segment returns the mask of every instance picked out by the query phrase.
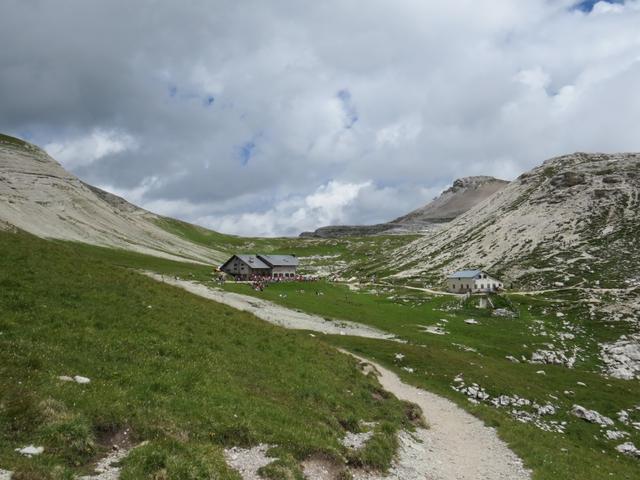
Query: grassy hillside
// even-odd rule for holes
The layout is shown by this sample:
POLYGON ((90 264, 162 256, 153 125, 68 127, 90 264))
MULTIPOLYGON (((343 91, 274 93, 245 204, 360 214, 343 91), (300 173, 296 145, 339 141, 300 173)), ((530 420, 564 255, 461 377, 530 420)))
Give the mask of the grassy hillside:
POLYGON ((231 445, 253 445, 262 442, 280 446, 275 453, 282 459, 281 466, 273 470, 274 478, 295 478, 298 461, 314 453, 322 453, 344 464, 346 452, 339 442, 347 430, 357 430, 359 420, 379 422, 374 449, 365 453, 359 461, 376 467, 387 467, 393 453, 393 431, 408 424, 405 404, 380 393, 377 381, 360 373, 354 361, 302 332, 288 332, 261 322, 254 317, 153 281, 116 263, 174 273, 181 264, 92 247, 48 242, 25 234, 0 233, 0 468, 15 471, 14 480, 69 478, 75 473, 85 471, 127 430, 132 444, 148 440, 125 461, 122 479, 167 478, 178 479, 239 478, 224 465, 222 448, 231 445), (31 444, 45 446, 44 454, 30 459, 19 455, 13 450, 31 444), (58 380, 61 375, 83 375, 92 380, 85 385, 58 380))
POLYGON ((546 297, 505 296, 493 298, 495 305, 513 310, 519 316, 510 318, 492 316, 490 310, 477 308, 477 299, 463 300, 453 297, 437 297, 401 288, 364 288, 360 291, 353 291, 342 285, 318 282, 310 284, 273 284, 263 292, 254 292, 247 285, 228 283, 226 289, 261 297, 292 308, 299 309, 326 317, 357 321, 394 333, 406 340, 406 344, 357 338, 331 337, 330 342, 375 360, 394 370, 407 382, 448 397, 497 428, 500 434, 534 471, 534 479, 578 478, 582 480, 609 478, 629 479, 636 478, 639 466, 637 460, 622 455, 615 451, 616 446, 629 440, 640 446, 640 431, 616 421, 609 429, 626 431, 630 435, 623 440, 607 440, 604 429, 579 419, 569 413, 574 403, 595 410, 615 420, 622 409, 630 411, 636 422, 640 421, 640 386, 638 382, 602 377, 598 343, 614 340, 631 330, 630 324, 590 315, 589 303, 584 302, 580 292, 564 291, 546 297), (533 406, 496 408, 487 400, 475 405, 467 400, 467 396, 454 390, 454 377, 462 375, 467 386, 477 382, 493 398, 518 395, 540 405, 553 404, 557 413, 539 417, 542 426, 552 428, 566 421, 565 433, 546 431, 532 423, 521 423, 514 418, 513 409, 533 413, 533 406), (577 348, 577 359, 574 367, 534 364, 522 361, 541 349, 550 349, 570 352, 577 348), (446 335, 431 334, 424 329, 439 326, 446 335), (507 355, 520 359, 519 364, 508 360, 507 355), (480 324, 467 324, 467 319, 476 319, 480 324), (397 354, 405 357, 398 361, 397 354))
POLYGON ((301 258, 301 272, 306 273, 314 273, 320 270, 331 270, 346 276, 366 274, 381 267, 375 260, 383 258, 385 254, 409 243, 419 237, 418 235, 399 235, 364 237, 354 237, 335 239, 305 238, 249 238, 223 234, 181 221, 168 218, 160 218, 155 221, 160 227, 169 232, 199 245, 227 252, 230 255, 238 253, 294 254, 301 258), (361 266, 366 259, 368 265, 366 270, 362 270, 361 266))

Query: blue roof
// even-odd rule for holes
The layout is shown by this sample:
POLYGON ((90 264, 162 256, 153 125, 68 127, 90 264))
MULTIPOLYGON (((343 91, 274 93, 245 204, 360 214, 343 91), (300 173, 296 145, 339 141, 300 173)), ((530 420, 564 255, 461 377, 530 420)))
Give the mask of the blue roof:
POLYGON ((448 278, 473 278, 480 274, 482 270, 461 270, 463 271, 458 271, 451 274, 450 274, 448 278))

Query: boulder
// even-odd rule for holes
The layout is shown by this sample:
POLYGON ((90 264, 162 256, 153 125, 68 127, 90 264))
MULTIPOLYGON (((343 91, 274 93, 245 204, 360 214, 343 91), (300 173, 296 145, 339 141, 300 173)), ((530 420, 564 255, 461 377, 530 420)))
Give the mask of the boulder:
POLYGON ((626 442, 626 443, 619 445, 616 447, 616 451, 617 451, 626 455, 635 456, 633 457, 640 458, 640 450, 636 448, 634 444, 630 442, 626 442))
POLYGON ((551 183, 554 187, 563 188, 573 187, 574 186, 584 184, 586 183, 586 177, 585 173, 568 171, 559 174, 551 178, 551 183))
POLYGON ((571 412, 573 415, 586 421, 592 423, 597 424, 603 426, 610 426, 614 424, 613 420, 610 418, 602 415, 596 411, 587 409, 579 405, 573 405, 571 412))

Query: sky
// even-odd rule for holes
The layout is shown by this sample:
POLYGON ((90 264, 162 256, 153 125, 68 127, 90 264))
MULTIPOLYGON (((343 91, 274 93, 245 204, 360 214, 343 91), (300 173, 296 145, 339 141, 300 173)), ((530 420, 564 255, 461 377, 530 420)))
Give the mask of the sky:
POLYGON ((459 177, 484 174, 510 180, 548 158, 576 151, 640 151, 640 1, 515 0, 324 0, 318 3, 289 0, 193 0, 186 2, 155 0, 3 0, 0 23, 0 131, 35 142, 83 180, 117 194, 149 210, 227 233, 255 236, 293 235, 328 224, 360 224, 387 221, 427 203, 459 177))

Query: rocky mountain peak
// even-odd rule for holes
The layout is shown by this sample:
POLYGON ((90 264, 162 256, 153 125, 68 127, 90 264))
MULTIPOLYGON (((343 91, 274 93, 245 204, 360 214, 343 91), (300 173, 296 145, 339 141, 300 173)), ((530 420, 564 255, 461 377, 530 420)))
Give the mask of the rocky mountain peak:
POLYGON ((505 187, 509 182, 489 176, 470 176, 456 179, 450 187, 429 203, 403 216, 382 224, 358 226, 332 226, 322 227, 313 232, 305 232, 300 236, 311 237, 329 237, 360 236, 384 234, 398 234, 422 232, 426 230, 433 230, 452 220, 505 187))
POLYGON ((451 187, 444 192, 456 192, 464 188, 472 188, 481 186, 486 184, 495 182, 505 184, 509 182, 490 176, 469 176, 456 179, 453 183, 451 187))
POLYGON ((640 153, 601 154, 579 152, 550 159, 522 175, 485 201, 478 204, 436 232, 429 233, 401 251, 393 253, 394 263, 400 258, 413 266, 399 275, 405 276, 432 275, 438 279, 450 269, 461 269, 471 266, 485 268, 533 286, 548 286, 550 282, 587 282, 593 269, 600 268, 599 276, 618 286, 627 284, 640 266, 637 253, 640 231, 637 227, 640 217, 640 153))

